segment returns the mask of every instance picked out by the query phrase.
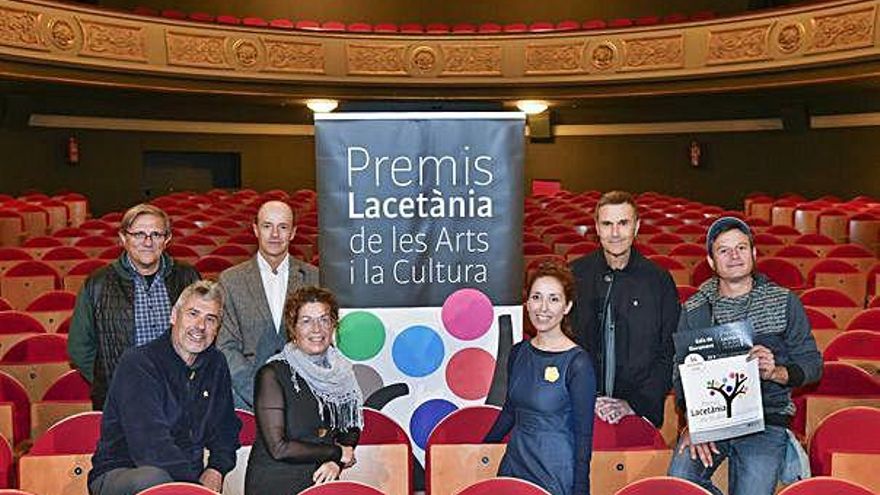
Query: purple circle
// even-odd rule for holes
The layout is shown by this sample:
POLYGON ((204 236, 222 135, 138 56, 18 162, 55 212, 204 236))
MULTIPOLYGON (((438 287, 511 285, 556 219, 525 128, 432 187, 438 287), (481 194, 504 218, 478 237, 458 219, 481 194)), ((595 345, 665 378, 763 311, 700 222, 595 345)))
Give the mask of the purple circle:
POLYGON ((434 427, 445 417, 457 409, 456 405, 446 400, 440 399, 433 399, 420 404, 414 411, 410 420, 410 435, 413 440, 421 449, 425 450, 429 436, 434 427))
POLYGON ((442 307, 441 315, 444 326, 451 335, 461 340, 474 340, 484 335, 491 327, 494 316, 492 303, 488 296, 476 289, 467 288, 456 291, 448 296, 442 307))

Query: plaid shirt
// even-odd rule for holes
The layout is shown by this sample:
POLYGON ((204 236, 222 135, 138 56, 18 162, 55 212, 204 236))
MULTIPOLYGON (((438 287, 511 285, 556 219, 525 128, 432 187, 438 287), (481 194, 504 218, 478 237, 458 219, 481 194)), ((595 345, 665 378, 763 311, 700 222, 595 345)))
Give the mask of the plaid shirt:
POLYGON ((146 278, 133 267, 129 258, 124 256, 124 267, 131 272, 134 283, 134 312, 135 334, 135 346, 140 346, 148 343, 164 334, 169 326, 171 310, 171 303, 164 282, 168 267, 163 257, 158 270, 153 278, 152 283, 148 285, 146 278))

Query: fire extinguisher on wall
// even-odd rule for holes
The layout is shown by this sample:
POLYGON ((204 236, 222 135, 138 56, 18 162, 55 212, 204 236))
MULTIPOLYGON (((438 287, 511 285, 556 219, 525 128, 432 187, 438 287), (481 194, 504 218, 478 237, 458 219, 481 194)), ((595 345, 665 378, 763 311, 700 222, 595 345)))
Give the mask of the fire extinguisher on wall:
POLYGON ((77 138, 73 136, 69 136, 67 143, 67 160, 69 165, 77 165, 79 162, 79 147, 77 138))

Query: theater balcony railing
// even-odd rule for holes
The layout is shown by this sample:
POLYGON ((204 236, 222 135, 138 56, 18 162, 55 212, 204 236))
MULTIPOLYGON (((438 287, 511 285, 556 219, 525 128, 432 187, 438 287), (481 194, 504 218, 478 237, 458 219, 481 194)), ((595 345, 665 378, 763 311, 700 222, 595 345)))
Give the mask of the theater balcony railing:
POLYGON ((233 90, 246 87, 256 92, 297 92, 296 88, 359 88, 380 93, 390 91, 415 94, 469 88, 472 93, 489 92, 514 93, 529 88, 561 95, 597 91, 626 94, 639 86, 693 88, 705 84, 731 88, 744 77, 762 78, 770 84, 808 80, 792 74, 813 74, 815 80, 831 78, 849 68, 880 64, 877 25, 879 0, 843 0, 697 22, 636 28, 507 35, 391 35, 294 31, 226 26, 148 17, 81 6, 35 0, 0 0, 0 78, 26 80, 59 80, 77 84, 103 83, 160 88, 188 87, 233 90))

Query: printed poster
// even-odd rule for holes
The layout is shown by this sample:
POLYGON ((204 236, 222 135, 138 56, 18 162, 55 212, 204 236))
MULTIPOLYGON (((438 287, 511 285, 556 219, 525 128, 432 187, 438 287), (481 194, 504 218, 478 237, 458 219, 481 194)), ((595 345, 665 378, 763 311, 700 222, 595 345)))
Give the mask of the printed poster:
POLYGON ((746 320, 716 326, 673 334, 679 371, 686 404, 688 426, 692 442, 699 443, 728 439, 764 430, 764 425, 760 379, 757 359, 747 360, 748 353, 753 344, 753 327, 746 320))

